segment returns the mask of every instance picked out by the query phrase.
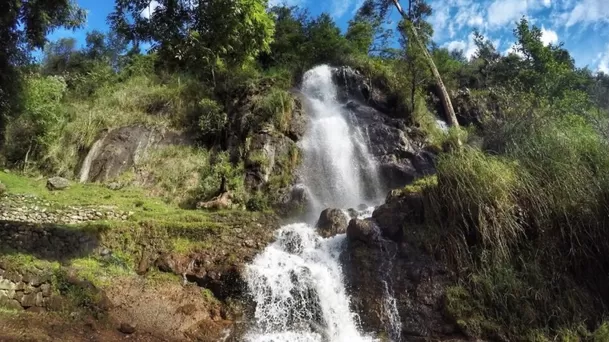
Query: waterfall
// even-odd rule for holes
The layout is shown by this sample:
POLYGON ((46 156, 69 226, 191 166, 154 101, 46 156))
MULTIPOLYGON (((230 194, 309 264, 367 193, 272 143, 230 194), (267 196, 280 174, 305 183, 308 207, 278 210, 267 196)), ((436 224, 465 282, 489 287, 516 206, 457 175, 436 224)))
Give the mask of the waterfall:
MULTIPOLYGON (((244 338, 247 342, 354 342, 379 341, 372 336, 366 336, 359 329, 357 315, 350 310, 350 299, 345 288, 339 258, 347 238, 344 234, 326 239, 320 237, 311 224, 299 223, 285 226, 276 232, 276 239, 245 269, 249 292, 256 304, 253 325, 244 338)), ((310 198, 313 214, 317 215, 325 207, 352 208, 364 203, 370 204, 377 199, 381 189, 376 165, 368 151, 364 134, 354 125, 349 113, 337 99, 337 89, 332 79, 332 69, 327 66, 319 66, 305 73, 301 91, 305 97, 305 108, 310 118, 310 125, 301 144, 304 156, 301 173, 310 198)), ((371 217, 372 208, 360 212, 360 217, 371 217)))
POLYGON ((305 73, 301 90, 305 97, 305 108, 311 119, 310 126, 301 143, 304 156, 303 167, 304 182, 311 192, 314 198, 314 202, 321 205, 314 210, 322 210, 326 207, 347 208, 378 200, 380 185, 377 169, 368 151, 364 136, 358 127, 349 124, 349 113, 337 99, 338 91, 332 79, 332 68, 324 65, 315 68, 305 73))
POLYGON ((103 144, 104 138, 99 138, 101 139, 96 140, 89 151, 83 162, 79 175, 79 179, 80 183, 85 183, 89 181, 89 176, 91 164, 99 154, 99 150, 100 150, 103 144))

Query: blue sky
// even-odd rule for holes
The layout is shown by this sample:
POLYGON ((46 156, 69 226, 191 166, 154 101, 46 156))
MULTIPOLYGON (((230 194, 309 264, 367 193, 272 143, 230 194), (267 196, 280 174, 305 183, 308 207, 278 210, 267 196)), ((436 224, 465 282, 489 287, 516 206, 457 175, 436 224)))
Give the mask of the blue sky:
MULTIPOLYGON (((501 52, 508 52, 513 47, 514 39, 512 31, 517 20, 524 16, 543 30, 543 40, 547 43, 555 43, 563 42, 580 67, 588 66, 593 71, 599 70, 609 73, 609 0, 428 0, 434 11, 430 19, 435 31, 434 38, 435 42, 444 47, 463 50, 468 57, 475 52, 472 31, 477 29, 492 40, 501 52)), ((308 8, 313 15, 323 12, 329 12, 344 30, 348 21, 364 0, 270 0, 270 4, 280 4, 297 5, 308 8)), ((83 43, 86 32, 95 29, 107 32, 106 16, 112 11, 114 0, 78 0, 79 5, 88 11, 87 23, 84 28, 74 32, 61 29, 52 33, 49 37, 52 41, 64 37, 74 37, 83 43)))

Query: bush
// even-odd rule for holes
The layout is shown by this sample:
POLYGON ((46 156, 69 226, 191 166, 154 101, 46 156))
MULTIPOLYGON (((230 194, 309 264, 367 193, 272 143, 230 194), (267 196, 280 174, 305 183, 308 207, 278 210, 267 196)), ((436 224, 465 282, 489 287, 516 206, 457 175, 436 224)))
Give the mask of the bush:
POLYGON ((273 87, 269 92, 257 99, 254 105, 254 109, 263 122, 270 122, 281 132, 288 132, 290 123, 295 104, 294 99, 288 91, 273 87))
POLYGON ((437 167, 437 186, 422 191, 425 196, 428 245, 434 246, 439 256, 454 266, 462 274, 461 295, 449 297, 448 308, 467 332, 490 337, 505 333, 510 340, 518 340, 525 336, 535 336, 534 341, 558 335, 562 340, 572 340, 584 333, 570 328, 583 322, 598 323, 600 313, 609 301, 607 294, 609 265, 600 262, 609 252, 609 218, 605 215, 609 210, 609 145, 588 122, 585 116, 563 113, 552 117, 553 105, 543 104, 528 113, 515 109, 503 113, 507 115, 487 125, 482 138, 492 142, 492 155, 471 147, 439 156, 437 167))
POLYGON ((65 123, 66 114, 61 104, 67 89, 67 85, 63 77, 53 76, 46 77, 30 76, 25 79, 24 100, 24 112, 7 126, 5 150, 7 160, 10 164, 27 163, 32 160, 38 160, 46 153, 50 146, 61 135, 61 129, 65 123))
POLYGON ((201 138, 205 141, 215 141, 220 137, 227 123, 227 116, 222 107, 218 103, 213 100, 205 98, 198 103, 198 110, 200 114, 198 122, 198 126, 200 130, 201 138))
POLYGON ((241 204, 245 203, 246 194, 244 184, 244 176, 245 174, 243 162, 235 163, 231 163, 228 152, 219 152, 212 156, 208 165, 202 171, 202 179, 198 194, 198 199, 207 200, 219 194, 223 176, 226 180, 226 184, 227 190, 232 192, 234 201, 241 204))

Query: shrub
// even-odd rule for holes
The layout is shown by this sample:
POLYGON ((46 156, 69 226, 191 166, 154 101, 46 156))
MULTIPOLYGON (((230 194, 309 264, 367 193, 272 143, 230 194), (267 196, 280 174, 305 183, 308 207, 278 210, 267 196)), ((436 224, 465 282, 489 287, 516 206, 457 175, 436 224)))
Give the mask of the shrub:
POLYGON ((280 132, 287 132, 289 128, 290 123, 295 104, 294 99, 288 91, 273 87, 267 93, 256 100, 254 107, 255 112, 261 117, 263 122, 271 122, 280 132))
POLYGON ((214 141, 220 136, 227 123, 227 116, 222 107, 218 103, 213 100, 205 98, 198 103, 198 110, 200 113, 198 125, 202 139, 206 141, 214 141))
POLYGON ((61 128, 65 124, 66 116, 62 103, 67 87, 65 80, 61 77, 55 76, 44 77, 36 76, 30 76, 25 79, 24 100, 24 112, 7 126, 5 151, 8 162, 12 164, 26 163, 30 160, 36 160, 45 154, 52 142, 60 136, 61 128))

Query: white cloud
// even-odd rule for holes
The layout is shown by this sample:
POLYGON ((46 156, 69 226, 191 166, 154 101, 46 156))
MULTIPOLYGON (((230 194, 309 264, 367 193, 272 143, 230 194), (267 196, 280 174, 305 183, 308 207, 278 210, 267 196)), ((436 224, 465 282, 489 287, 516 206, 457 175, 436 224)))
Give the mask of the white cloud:
POLYGON ((448 42, 441 46, 451 51, 463 51, 464 55, 468 60, 472 58, 475 53, 477 52, 477 48, 474 41, 474 37, 473 33, 468 36, 468 41, 463 40, 459 40, 448 42))
POLYGON ((609 22, 609 3, 605 0, 582 0, 574 7, 561 15, 561 19, 568 28, 579 23, 589 24, 602 21, 609 22))
POLYGON ((550 29, 546 29, 542 25, 541 34, 542 32, 541 41, 542 41, 544 45, 555 44, 558 42, 558 36, 556 32, 550 29))
POLYGON ((546 7, 551 7, 552 5, 552 1, 550 0, 542 0, 543 5, 546 7))
POLYGON ((514 54, 522 58, 524 58, 524 54, 521 51, 517 50, 516 49, 517 45, 516 43, 512 43, 504 52, 505 55, 514 54))
POLYGON ((526 15, 529 6, 527 0, 496 0, 488 7, 488 22, 493 26, 499 26, 509 24, 511 24, 519 19, 524 15, 526 15))
POLYGON ((602 72, 606 74, 609 74, 609 46, 608 44, 606 50, 604 53, 600 53, 598 56, 598 62, 597 71, 602 72))
POLYGON ((152 0, 147 7, 143 10, 142 10, 140 14, 141 16, 142 17, 146 19, 150 19, 151 16, 154 15, 154 11, 159 7, 162 6, 156 0, 152 0))

